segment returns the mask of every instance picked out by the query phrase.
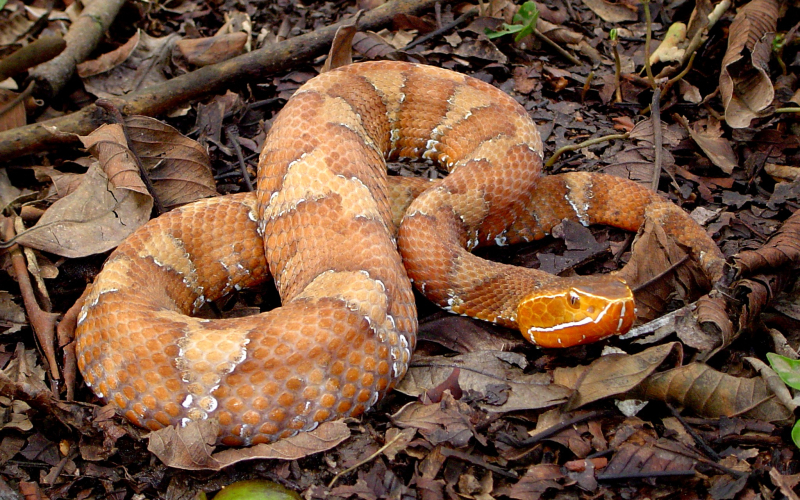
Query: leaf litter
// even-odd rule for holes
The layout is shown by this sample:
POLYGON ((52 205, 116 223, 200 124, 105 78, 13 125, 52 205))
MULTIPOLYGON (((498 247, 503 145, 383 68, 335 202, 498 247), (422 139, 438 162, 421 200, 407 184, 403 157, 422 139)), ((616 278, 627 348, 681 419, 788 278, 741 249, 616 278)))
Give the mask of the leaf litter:
MULTIPOLYGON (((487 39, 484 32, 513 22, 519 6, 500 0, 460 9, 444 5, 438 15, 400 16, 393 27, 373 34, 355 30, 352 44, 361 58, 394 57, 453 68, 492 83, 515 95, 541 127, 547 157, 558 147, 627 131, 629 138, 583 147, 560 157, 556 170, 599 170, 650 184, 654 175, 654 123, 662 131, 661 190, 700 219, 732 260, 731 283, 707 284, 679 247, 650 223, 634 243, 617 231, 564 224, 550 241, 511 249, 485 250, 484 256, 564 273, 610 271, 622 268, 636 289, 641 336, 556 352, 533 349, 512 332, 476 321, 442 314, 420 297, 421 340, 408 374, 389 397, 362 419, 335 422, 289 440, 243 449, 212 449, 213 421, 145 434, 100 405, 81 385, 65 388, 49 376, 27 336, 16 283, 8 278, 6 288, 0 403, 5 412, 0 453, 0 489, 51 498, 132 497, 189 498, 244 478, 265 477, 313 498, 550 498, 575 494, 614 495, 625 489, 637 497, 679 493, 700 498, 752 498, 771 488, 796 497, 799 453, 785 433, 793 421, 791 395, 764 363, 768 351, 795 352, 800 341, 791 271, 797 266, 798 235, 792 225, 800 193, 793 167, 800 159, 797 119, 772 110, 798 104, 797 5, 776 9, 772 0, 662 5, 650 4, 654 40, 663 41, 652 63, 660 85, 689 67, 682 79, 666 83, 657 120, 645 111, 653 91, 644 75, 646 20, 639 5, 595 1, 539 4, 538 31, 562 49, 560 53, 536 34, 487 39), (614 55, 608 38, 611 27, 618 30, 621 102, 615 103, 614 55), (478 9, 454 26, 406 51, 405 46, 461 17, 469 7, 478 9)), ((157 197, 167 209, 203 197, 246 189, 241 173, 252 177, 259 144, 283 101, 320 68, 322 59, 299 64, 290 72, 239 84, 226 95, 173 109, 168 120, 131 116, 122 124, 100 127, 86 143, 94 158, 73 150, 65 157, 47 154, 10 163, 5 170, 4 201, 9 210, 41 214, 28 220, 46 228, 21 234, 16 241, 54 256, 58 274, 43 281, 50 290, 73 289, 53 303, 52 311, 67 311, 93 273, 80 270, 85 260, 96 263, 130 231, 151 217, 150 193, 141 180, 137 161, 149 172, 157 197)), ((84 87, 73 92, 77 104, 96 95, 113 98, 250 49, 319 28, 355 11, 355 5, 326 3, 256 6, 256 2, 220 2, 225 18, 185 0, 128 20, 127 32, 115 32, 78 71, 84 87)), ((34 38, 27 12, 19 0, 10 0, 0 16, 0 40, 23 44, 34 38)), ((242 293, 243 310, 274 305, 273 292, 242 293)), ((47 30, 70 18, 54 9, 47 30)), ((45 103, 44 117, 61 111, 57 100, 45 103)), ((346 62, 351 46, 346 41, 334 51, 346 62)), ((68 334, 57 345, 69 346, 68 334)))

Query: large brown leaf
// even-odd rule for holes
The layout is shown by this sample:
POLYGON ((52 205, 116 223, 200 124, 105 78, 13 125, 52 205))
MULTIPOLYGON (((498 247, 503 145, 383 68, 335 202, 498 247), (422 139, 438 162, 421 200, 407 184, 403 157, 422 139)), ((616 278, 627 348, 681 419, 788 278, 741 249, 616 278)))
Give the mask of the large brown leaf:
POLYGON ((203 146, 181 134, 174 128, 158 120, 145 116, 138 115, 125 118, 130 142, 129 146, 137 155, 148 172, 153 183, 156 194, 166 208, 191 202, 197 199, 216 195, 215 184, 208 154, 203 146))
POLYGON ((773 396, 765 381, 761 377, 751 378, 737 377, 720 372, 702 363, 693 363, 681 367, 651 375, 630 394, 634 397, 661 400, 675 405, 682 406, 699 415, 711 418, 741 416, 769 421, 781 421, 791 417, 792 413, 773 396))
POLYGON ((727 50, 723 60, 720 78, 720 90, 724 105, 726 122, 733 128, 744 128, 773 102, 774 88, 769 76, 768 64, 771 52, 771 43, 776 29, 779 5, 778 0, 754 0, 740 9, 730 27, 727 50))

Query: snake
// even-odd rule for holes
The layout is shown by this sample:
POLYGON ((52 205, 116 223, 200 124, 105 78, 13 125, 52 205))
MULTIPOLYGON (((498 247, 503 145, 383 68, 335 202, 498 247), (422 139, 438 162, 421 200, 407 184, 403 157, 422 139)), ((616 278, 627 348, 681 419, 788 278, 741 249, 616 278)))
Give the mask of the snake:
POLYGON ((609 175, 579 172, 542 176, 542 142, 533 119, 514 98, 489 83, 442 68, 403 62, 377 61, 351 64, 314 77, 297 90, 273 120, 259 159, 257 192, 214 197, 191 203, 149 221, 116 247, 91 285, 78 316, 75 341, 78 367, 90 389, 134 424, 152 430, 213 418, 219 423, 218 445, 241 446, 268 443, 308 431, 331 419, 360 416, 384 397, 406 373, 416 343, 417 321, 414 288, 446 310, 518 329, 525 338, 542 347, 567 347, 595 341, 627 331, 636 317, 633 295, 623 279, 613 275, 562 278, 539 271, 483 260, 471 252, 486 245, 508 245, 543 238, 565 219, 637 230, 649 216, 691 252, 711 280, 721 275, 722 254, 708 234, 681 209, 633 181, 609 175), (252 316, 220 319, 196 317, 202 306, 242 289, 260 287, 271 278, 281 296, 281 307, 252 316), (430 161, 450 172, 437 182, 388 176, 386 162, 406 159, 430 161))

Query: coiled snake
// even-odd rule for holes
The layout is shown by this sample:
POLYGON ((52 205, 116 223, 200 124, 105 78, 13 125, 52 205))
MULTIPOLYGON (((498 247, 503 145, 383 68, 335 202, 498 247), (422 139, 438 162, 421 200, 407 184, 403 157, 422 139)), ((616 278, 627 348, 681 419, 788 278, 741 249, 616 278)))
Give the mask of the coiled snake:
POLYGON ((79 315, 77 350, 80 371, 97 396, 117 405, 130 421, 151 429, 214 417, 220 422, 219 443, 241 445, 268 442, 316 427, 319 423, 344 416, 357 416, 376 403, 405 373, 416 342, 417 319, 411 284, 446 309, 520 329, 525 337, 545 347, 591 342, 629 329, 635 315, 631 291, 616 277, 557 278, 538 271, 487 262, 468 252, 485 244, 510 244, 542 237, 564 218, 637 230, 647 211, 692 252, 712 279, 721 274, 722 256, 712 240, 680 209, 630 181, 594 173, 540 177, 542 149, 538 131, 525 110, 509 96, 489 84, 447 70, 398 62, 371 62, 346 66, 311 79, 290 99, 274 121, 260 157, 257 196, 246 194, 202 200, 150 221, 117 247, 96 279, 79 315), (204 303, 244 287, 256 286, 273 276, 284 306, 246 319, 209 320, 189 317, 204 303), (384 158, 428 158, 448 168, 452 173, 420 194, 422 181, 387 179, 384 158))

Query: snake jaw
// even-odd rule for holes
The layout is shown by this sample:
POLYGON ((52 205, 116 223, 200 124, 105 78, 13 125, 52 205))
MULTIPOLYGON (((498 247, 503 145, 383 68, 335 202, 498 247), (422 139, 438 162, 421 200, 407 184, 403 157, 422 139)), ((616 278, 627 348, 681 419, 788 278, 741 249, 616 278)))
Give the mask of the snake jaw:
POLYGON ((534 292, 521 301, 518 306, 517 319, 520 331, 527 339, 538 346, 550 348, 574 346, 598 341, 612 335, 618 335, 629 331, 635 317, 635 306, 632 292, 623 280, 617 280, 606 278, 580 277, 564 282, 559 282, 550 287, 534 292))

